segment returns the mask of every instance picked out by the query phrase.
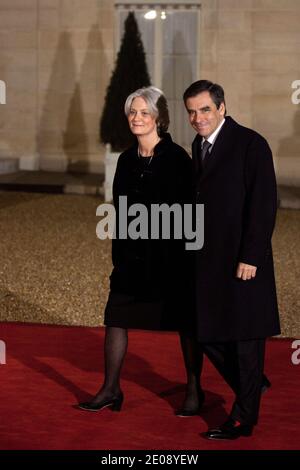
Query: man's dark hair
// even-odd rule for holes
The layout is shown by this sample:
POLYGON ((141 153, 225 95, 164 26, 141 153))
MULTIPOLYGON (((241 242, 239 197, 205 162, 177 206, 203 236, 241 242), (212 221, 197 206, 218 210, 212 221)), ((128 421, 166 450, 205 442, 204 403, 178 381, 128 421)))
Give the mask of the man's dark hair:
POLYGON ((208 80, 198 80, 190 85, 185 91, 183 95, 183 98, 185 105, 188 98, 194 97, 203 92, 208 91, 218 110, 222 102, 225 106, 225 99, 224 92, 223 88, 219 85, 208 80))

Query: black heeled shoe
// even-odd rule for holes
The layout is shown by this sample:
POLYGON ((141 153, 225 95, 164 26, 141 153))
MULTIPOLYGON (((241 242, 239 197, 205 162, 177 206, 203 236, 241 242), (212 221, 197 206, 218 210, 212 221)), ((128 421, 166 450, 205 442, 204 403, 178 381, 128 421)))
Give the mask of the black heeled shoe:
POLYGON ((123 401, 124 397, 122 392, 120 395, 112 398, 104 399, 98 403, 92 401, 90 402, 86 402, 80 403, 76 406, 81 409, 87 411, 92 411, 96 412, 109 406, 112 411, 121 411, 123 401))
POLYGON ((205 395, 203 391, 204 390, 200 390, 198 394, 198 403, 199 403, 197 407, 192 409, 193 408, 185 408, 184 406, 175 411, 175 415, 178 417, 190 417, 195 416, 199 414, 202 408, 203 404, 205 400, 205 395))

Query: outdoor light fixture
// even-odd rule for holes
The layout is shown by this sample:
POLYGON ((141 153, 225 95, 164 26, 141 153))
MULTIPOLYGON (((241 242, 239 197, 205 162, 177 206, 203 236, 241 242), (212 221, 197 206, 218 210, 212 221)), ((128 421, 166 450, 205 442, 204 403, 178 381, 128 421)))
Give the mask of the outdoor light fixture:
MULTIPOLYGON (((156 19, 157 15, 157 12, 154 10, 149 10, 148 12, 144 14, 144 18, 149 20, 156 19)), ((161 11, 161 19, 164 20, 166 19, 166 13, 165 11, 161 11)))
POLYGON ((151 20, 156 18, 157 16, 157 14, 155 10, 151 10, 147 12, 144 16, 145 19, 147 19, 151 20))

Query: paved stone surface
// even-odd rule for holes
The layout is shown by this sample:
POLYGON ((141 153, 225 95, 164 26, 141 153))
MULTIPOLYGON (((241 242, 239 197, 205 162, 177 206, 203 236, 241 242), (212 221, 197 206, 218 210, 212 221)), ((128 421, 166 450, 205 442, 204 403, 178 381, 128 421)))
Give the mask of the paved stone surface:
POLYGON ((33 192, 50 193, 84 194, 92 194, 99 195, 103 194, 103 190, 104 174, 94 174, 68 173, 60 172, 38 171, 19 171, 14 173, 0 175, 0 189, 4 190, 33 192))

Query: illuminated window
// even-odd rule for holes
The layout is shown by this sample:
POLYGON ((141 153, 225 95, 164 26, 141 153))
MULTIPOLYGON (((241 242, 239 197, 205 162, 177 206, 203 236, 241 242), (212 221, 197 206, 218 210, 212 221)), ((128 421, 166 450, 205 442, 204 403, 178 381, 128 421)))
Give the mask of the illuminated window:
POLYGON ((170 131, 175 141, 186 148, 190 148, 194 133, 190 127, 183 104, 182 95, 187 86, 200 77, 199 51, 200 47, 200 4, 197 0, 193 2, 177 1, 138 1, 132 2, 125 0, 121 2, 115 0, 117 29, 116 45, 117 53, 124 30, 124 23, 129 11, 134 11, 145 49, 147 63, 152 83, 163 90, 168 100, 170 115, 170 131))

